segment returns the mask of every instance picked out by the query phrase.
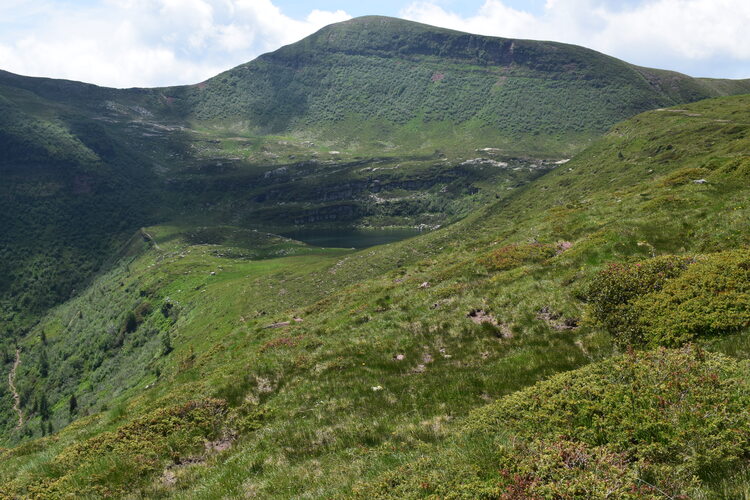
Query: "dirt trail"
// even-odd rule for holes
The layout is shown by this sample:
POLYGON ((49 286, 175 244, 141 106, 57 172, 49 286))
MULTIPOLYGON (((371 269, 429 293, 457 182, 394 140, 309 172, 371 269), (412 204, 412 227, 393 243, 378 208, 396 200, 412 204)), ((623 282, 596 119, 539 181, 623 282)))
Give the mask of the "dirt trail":
POLYGON ((23 414, 20 407, 20 397, 16 389, 15 383, 17 367, 19 366, 20 362, 20 350, 18 347, 16 350, 16 358, 13 367, 9 373, 8 380, 9 386, 11 390, 14 401, 13 409, 18 415, 18 423, 15 429, 20 429, 24 423, 23 414))

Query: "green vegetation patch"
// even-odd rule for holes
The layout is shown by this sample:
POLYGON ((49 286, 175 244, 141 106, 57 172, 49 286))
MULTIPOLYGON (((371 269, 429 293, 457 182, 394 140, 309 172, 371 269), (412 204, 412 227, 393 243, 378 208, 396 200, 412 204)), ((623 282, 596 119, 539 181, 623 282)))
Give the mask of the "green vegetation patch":
POLYGON ((105 497, 121 496, 144 484, 167 465, 188 460, 208 448, 206 442, 219 436, 227 413, 226 402, 216 399, 206 399, 159 409, 113 431, 105 432, 66 448, 54 459, 41 480, 23 475, 16 480, 14 484, 7 485, 7 490, 0 489, 0 495, 15 496, 20 495, 36 498, 51 498, 90 495, 94 493, 105 497))
POLYGON ((719 477, 727 477, 746 466, 750 445, 750 418, 746 410, 750 401, 750 364, 689 347, 678 350, 662 349, 623 355, 555 376, 548 380, 503 398, 473 413, 460 436, 433 457, 403 467, 357 489, 361 497, 380 498, 659 498, 686 495, 693 497, 719 477))
POLYGON ((484 265, 491 271, 505 271, 524 264, 541 262, 554 256, 557 252, 557 247, 553 245, 534 242, 526 244, 513 244, 504 246, 493 251, 480 259, 480 263, 484 265))
POLYGON ((663 256, 632 264, 612 264, 595 277, 587 292, 593 318, 612 333, 618 342, 625 345, 676 346, 698 338, 735 332, 750 326, 750 249, 740 249, 695 257, 677 256, 663 256))

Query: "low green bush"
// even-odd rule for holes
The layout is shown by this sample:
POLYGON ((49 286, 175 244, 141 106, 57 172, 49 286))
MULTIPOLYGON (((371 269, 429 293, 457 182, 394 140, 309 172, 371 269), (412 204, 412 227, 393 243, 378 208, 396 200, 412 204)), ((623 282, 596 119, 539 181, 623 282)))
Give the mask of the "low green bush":
POLYGON ((122 426, 114 431, 101 433, 94 437, 67 447, 53 460, 52 467, 55 474, 39 483, 26 485, 24 497, 34 498, 51 498, 95 495, 105 497, 118 497, 133 492, 137 486, 145 483, 168 465, 204 452, 205 440, 217 438, 227 416, 226 402, 215 399, 204 399, 170 407, 162 408, 122 426))
POLYGON ((513 244, 504 246, 495 250, 484 256, 480 259, 480 263, 487 267, 491 271, 504 271, 525 264, 543 261, 554 256, 557 251, 557 247, 553 245, 534 242, 526 244, 513 244))
POLYGON ((701 259, 679 276, 667 282, 661 290, 638 298, 633 305, 646 341, 648 345, 679 345, 697 338, 734 332, 750 326, 750 249, 713 254, 701 259))
POLYGON ((621 345, 648 346, 677 346, 698 338, 734 332, 750 326, 750 250, 743 249, 691 257, 663 256, 632 264, 612 264, 596 276, 585 295, 589 303, 592 317, 609 331, 621 345))
POLYGON ((663 256, 632 264, 612 263, 595 277, 584 295, 590 306, 590 314, 596 322, 607 329, 619 343, 628 345, 642 343, 643 339, 637 315, 633 309, 633 303, 641 296, 661 290, 668 280, 681 274, 693 261, 691 257, 663 256))
POLYGON ((710 487, 715 477, 728 477, 748 466, 750 451, 750 364, 690 346, 685 348, 636 351, 565 373, 505 397, 474 412, 456 438, 427 458, 411 463, 355 488, 355 493, 363 498, 666 498, 688 498, 710 487))

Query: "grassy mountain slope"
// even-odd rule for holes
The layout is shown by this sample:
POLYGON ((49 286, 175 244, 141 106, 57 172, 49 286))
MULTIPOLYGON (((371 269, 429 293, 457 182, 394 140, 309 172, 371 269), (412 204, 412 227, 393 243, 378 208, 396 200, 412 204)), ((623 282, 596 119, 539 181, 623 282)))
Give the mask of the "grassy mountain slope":
POLYGON ((194 86, 150 89, 110 89, 82 83, 0 73, 0 166, 4 182, 0 189, 0 221, 5 229, 0 238, 0 333, 9 338, 24 333, 43 311, 75 294, 139 227, 157 222, 207 226, 224 224, 279 232, 318 226, 442 226, 493 200, 500 199, 554 166, 553 160, 580 149, 615 122, 646 109, 749 90, 749 82, 697 79, 674 73, 635 67, 588 49, 562 44, 476 36, 389 18, 365 17, 327 27, 312 36, 194 86))
MULTIPOLYGON (((262 260, 240 258, 230 248, 200 243, 179 228, 149 227, 150 243, 135 242, 130 257, 79 299, 54 310, 20 343, 21 363, 15 378, 24 395, 25 427, 10 433, 12 441, 29 432, 36 438, 4 451, 0 479, 5 494, 39 496, 97 494, 217 498, 245 496, 323 498, 381 494, 400 497, 552 494, 567 484, 580 485, 579 495, 614 488, 624 494, 687 494, 694 497, 735 496, 747 491, 747 428, 741 419, 726 420, 723 433, 696 433, 711 426, 705 404, 736 418, 747 394, 746 373, 750 344, 743 316, 726 328, 695 334, 702 349, 608 358, 618 350, 608 332, 590 319, 587 292, 610 263, 637 263, 662 254, 688 255, 722 269, 722 249, 738 252, 739 270, 747 261, 750 98, 742 95, 645 113, 617 126, 577 157, 455 224, 414 239, 358 252, 302 250, 300 255, 262 260), (601 392, 634 423, 638 441, 597 427, 595 402, 591 414, 560 414, 571 402, 550 397, 561 386, 574 388, 571 399, 601 392), (560 415, 535 442, 527 424, 549 415, 560 415), (679 434, 700 437, 695 448, 668 448, 679 434), (640 385, 650 385, 653 398, 627 399, 640 385), (609 384, 621 372, 632 373, 633 386, 609 384), (472 429, 481 429, 482 446, 466 448, 472 429), (93 351, 78 362, 72 339, 93 351), (539 380, 586 365, 590 366, 537 385, 539 380), (595 465, 569 468, 571 455, 595 465), (38 434, 62 427, 71 419, 74 423, 43 439, 38 434), (694 380, 679 375, 692 362, 694 380), (541 453, 550 458, 541 465, 530 458, 541 453), (650 377, 664 375, 664 391, 650 377), (550 405, 539 408, 529 402, 547 399, 550 405), (668 457, 684 455, 690 459, 678 464, 668 457), (682 387, 668 385, 672 371, 682 387), (468 419, 471 411, 498 399, 468 419), (502 463, 515 464, 504 477, 502 463)), ((13 428, 12 398, 5 395, 6 428, 13 428)))
POLYGON ((542 153, 569 154, 616 122, 645 110, 730 93, 748 92, 750 81, 729 82, 694 79, 677 73, 636 67, 586 48, 558 43, 506 39, 466 34, 392 18, 364 17, 332 25, 307 38, 224 73, 198 85, 169 91, 179 107, 195 120, 216 122, 223 127, 230 123, 268 133, 293 132, 322 140, 369 144, 374 147, 390 143, 410 150, 443 148, 468 144, 479 147, 490 144, 515 153, 542 153))
POLYGON ((0 190, 0 223, 3 229, 0 239, 0 327, 4 337, 12 336, 14 331, 27 328, 31 317, 64 300, 124 243, 123 233, 148 220, 152 197, 149 191, 154 177, 146 157, 121 138, 106 124, 91 120, 91 116, 73 107, 43 99, 35 93, 15 87, 0 85, 0 174, 3 180, 0 190))

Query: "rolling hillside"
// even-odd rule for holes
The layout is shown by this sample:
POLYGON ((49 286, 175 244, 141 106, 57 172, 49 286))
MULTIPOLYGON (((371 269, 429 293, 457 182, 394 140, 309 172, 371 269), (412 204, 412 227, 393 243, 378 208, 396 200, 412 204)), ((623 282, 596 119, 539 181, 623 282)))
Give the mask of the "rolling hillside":
MULTIPOLYGON (((242 238, 228 238, 233 246, 200 244, 180 227, 148 227, 149 241, 134 239, 127 258, 79 297, 49 313, 19 344, 21 362, 15 374, 26 423, 17 431, 10 393, 5 398, 6 432, 13 442, 26 434, 23 444, 4 450, 0 479, 8 496, 96 495, 196 498, 254 496, 270 498, 392 497, 419 498, 430 495, 464 498, 617 492, 618 497, 737 497, 748 491, 746 417, 748 338, 748 209, 747 203, 749 98, 743 95, 648 112, 615 126, 608 134, 570 161, 455 224, 410 240, 358 252, 295 247, 280 241, 257 239, 251 245, 270 248, 269 254, 248 259, 237 254, 242 238), (607 326, 606 307, 635 315, 639 331, 667 349, 637 352, 648 345, 607 326), (636 304, 621 293, 602 294, 596 290, 630 290, 634 285, 647 287, 636 304), (624 282, 608 281, 610 266, 623 266, 624 282), (664 317, 681 337, 659 337, 664 317), (681 313, 672 315, 653 308, 667 301, 681 313), (699 346, 676 349, 688 339, 699 346)), ((13 346, 7 345, 7 369, 13 365, 13 346)))
POLYGON ((750 81, 697 79, 664 70, 640 68, 582 47, 466 34, 389 18, 365 17, 341 23, 194 86, 152 89, 108 89, 82 83, 0 74, 0 372, 0 498, 533 498, 537 497, 738 498, 750 496, 749 374, 750 342, 750 96, 750 81), (293 239, 305 231, 341 228, 426 230, 412 238, 372 248, 324 248, 293 239))

